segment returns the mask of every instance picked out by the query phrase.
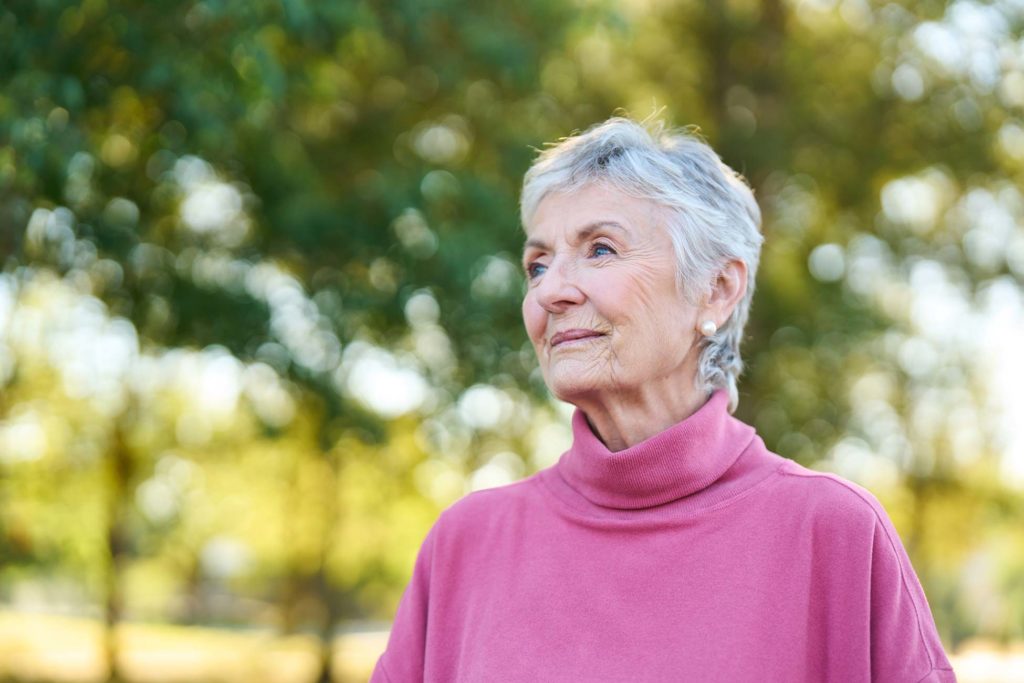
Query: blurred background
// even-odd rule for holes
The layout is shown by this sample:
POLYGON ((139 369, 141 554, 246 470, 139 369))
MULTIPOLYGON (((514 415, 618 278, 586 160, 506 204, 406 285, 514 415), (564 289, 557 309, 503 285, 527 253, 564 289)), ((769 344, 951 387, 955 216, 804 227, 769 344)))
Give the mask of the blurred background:
POLYGON ((364 681, 380 652, 419 544, 440 510, 471 490, 512 482, 553 463, 569 442, 569 409, 548 397, 520 320, 518 185, 538 147, 621 111, 693 126, 756 188, 767 238, 747 340, 739 417, 755 426, 771 449, 813 468, 835 472, 868 487, 887 507, 911 556, 961 681, 1024 681, 1024 98, 1024 0, 726 0, 522 0, 511 4, 458 0, 4 1, 0 7, 0 681, 364 681))

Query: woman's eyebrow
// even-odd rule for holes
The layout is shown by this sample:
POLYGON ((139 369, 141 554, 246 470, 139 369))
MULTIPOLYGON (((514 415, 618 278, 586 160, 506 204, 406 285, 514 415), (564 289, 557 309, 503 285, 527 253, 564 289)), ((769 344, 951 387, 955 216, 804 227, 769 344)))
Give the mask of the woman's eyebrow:
POLYGON ((614 221, 596 221, 580 228, 576 234, 576 242, 582 241, 588 238, 595 232, 605 228, 613 228, 625 233, 626 229, 619 223, 614 221))
MULTIPOLYGON (((627 231, 620 223, 613 221, 597 221, 583 226, 577 230, 574 241, 579 242, 588 238, 595 232, 603 228, 614 228, 623 232, 627 231)), ((532 247, 544 250, 549 250, 547 243, 539 239, 531 238, 526 241, 524 245, 523 253, 532 247)))
POLYGON ((526 241, 524 245, 523 251, 524 255, 529 249, 534 248, 539 249, 543 251, 547 251, 548 249, 547 243, 541 240, 531 238, 526 241))

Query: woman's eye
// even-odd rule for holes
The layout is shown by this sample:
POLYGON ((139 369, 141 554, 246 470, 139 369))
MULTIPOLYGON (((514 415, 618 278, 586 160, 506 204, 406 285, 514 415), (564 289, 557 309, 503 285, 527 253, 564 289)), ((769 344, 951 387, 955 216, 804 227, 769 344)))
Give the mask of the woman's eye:
POLYGON ((530 263, 526 269, 528 278, 532 280, 543 273, 546 268, 543 264, 537 263, 530 263))
POLYGON ((596 243, 592 248, 591 252, 593 256, 601 256, 613 254, 615 253, 614 249, 607 245, 602 243, 596 243))

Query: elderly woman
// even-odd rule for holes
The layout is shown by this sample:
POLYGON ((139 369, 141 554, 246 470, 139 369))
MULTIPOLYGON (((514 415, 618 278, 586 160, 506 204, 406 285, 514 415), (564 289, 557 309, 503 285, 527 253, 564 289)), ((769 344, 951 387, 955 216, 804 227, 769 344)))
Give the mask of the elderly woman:
POLYGON ((574 405, 572 445, 555 465, 513 485, 472 493, 443 512, 422 545, 387 646, 373 674, 373 682, 530 681, 785 681, 955 681, 922 590, 889 517, 871 493, 836 476, 810 470, 768 451, 754 429, 731 416, 738 402, 739 348, 750 305, 761 242, 759 210, 747 185, 700 140, 616 117, 543 152, 525 177, 521 216, 525 229, 523 319, 547 385, 556 397, 574 405))

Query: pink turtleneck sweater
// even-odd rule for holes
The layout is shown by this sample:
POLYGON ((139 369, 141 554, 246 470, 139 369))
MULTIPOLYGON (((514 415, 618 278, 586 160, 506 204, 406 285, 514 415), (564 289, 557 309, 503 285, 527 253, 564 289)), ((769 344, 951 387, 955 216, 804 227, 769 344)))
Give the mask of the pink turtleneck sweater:
POLYGON ((611 453, 595 435, 578 409, 572 420, 574 442, 557 464, 515 484, 473 493, 444 511, 424 541, 386 648, 373 673, 372 682, 573 682, 625 681, 764 682, 955 681, 920 585, 893 526, 877 500, 865 490, 834 475, 811 471, 768 451, 752 428, 728 415, 726 393, 718 391, 694 416, 626 450, 611 453))

